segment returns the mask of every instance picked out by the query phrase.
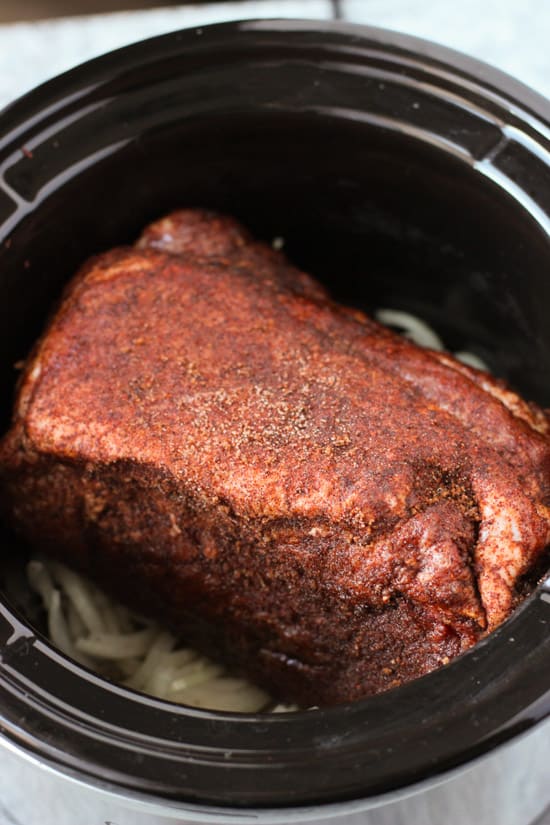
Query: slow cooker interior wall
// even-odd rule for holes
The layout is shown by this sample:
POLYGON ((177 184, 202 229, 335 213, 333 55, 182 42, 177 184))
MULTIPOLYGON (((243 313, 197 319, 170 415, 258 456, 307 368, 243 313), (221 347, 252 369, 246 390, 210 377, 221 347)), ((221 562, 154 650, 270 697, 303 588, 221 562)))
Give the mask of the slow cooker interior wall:
MULTIPOLYGON (((133 240, 145 222, 179 206, 204 206, 235 214, 262 238, 284 237, 289 258, 324 281, 338 299, 368 309, 383 305, 403 308, 423 316, 439 330, 451 348, 473 349, 528 397, 550 405, 550 329, 542 313, 550 298, 547 241, 533 220, 502 190, 453 154, 396 133, 338 117, 263 112, 259 115, 224 115, 192 119, 147 133, 73 177, 68 168, 65 181, 16 227, 8 249, 3 243, 0 253, 0 282, 3 294, 0 323, 1 389, 4 400, 10 398, 15 376, 12 363, 23 357, 36 337, 61 290, 80 263, 93 253, 133 240)), ((41 147, 40 163, 48 164, 48 152, 63 152, 62 145, 41 147)), ((9 404, 3 403, 2 426, 8 421, 9 404)))

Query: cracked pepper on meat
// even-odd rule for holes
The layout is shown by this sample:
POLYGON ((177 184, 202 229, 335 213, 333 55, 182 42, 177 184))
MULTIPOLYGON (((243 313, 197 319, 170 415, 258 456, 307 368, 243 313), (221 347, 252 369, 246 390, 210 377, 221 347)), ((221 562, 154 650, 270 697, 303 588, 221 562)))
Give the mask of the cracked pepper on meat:
POLYGON ((122 601, 182 632, 194 646, 233 665, 280 698, 306 704, 332 704, 383 691, 444 664, 498 626, 518 603, 518 583, 536 564, 550 540, 550 440, 548 419, 542 410, 518 397, 505 384, 440 352, 422 349, 357 311, 334 303, 319 283, 290 265, 282 253, 254 240, 232 219, 197 210, 184 210, 150 225, 135 246, 116 249, 89 260, 68 286, 59 307, 28 360, 19 385, 12 427, 0 444, 0 480, 3 510, 13 527, 31 545, 86 574, 122 601))

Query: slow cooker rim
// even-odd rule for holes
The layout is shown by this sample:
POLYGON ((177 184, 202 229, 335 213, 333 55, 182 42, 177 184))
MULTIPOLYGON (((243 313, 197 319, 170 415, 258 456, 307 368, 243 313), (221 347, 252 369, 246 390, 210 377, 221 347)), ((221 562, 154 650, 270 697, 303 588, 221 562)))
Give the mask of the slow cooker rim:
MULTIPOLYGON (((137 66, 141 52, 150 57, 158 50, 160 58, 165 44, 180 50, 207 31, 209 36, 222 38, 259 32, 263 35, 290 31, 297 36, 332 36, 352 39, 355 49, 364 43, 370 48, 386 49, 389 41, 391 50, 405 56, 415 53, 417 59, 428 51, 427 64, 434 60, 450 74, 477 86, 477 94, 488 93, 492 104, 504 107, 514 104, 513 117, 524 117, 530 129, 542 110, 546 119, 535 124, 535 130, 550 123, 550 107, 543 99, 501 72, 450 50, 409 36, 346 24, 320 24, 315 21, 244 21, 208 27, 166 35, 126 47, 82 65, 37 88, 6 109, 0 116, 0 135, 6 134, 5 147, 33 132, 43 113, 66 101, 66 87, 98 85, 118 67, 126 72, 128 55, 137 66), (516 94, 526 95, 529 101, 527 109, 514 98, 516 94)), ((336 718, 356 725, 362 713, 398 700, 417 711, 413 716, 426 733, 437 734, 438 721, 421 719, 427 708, 420 703, 421 693, 428 702, 436 686, 452 680, 471 679, 477 663, 488 649, 500 652, 507 662, 510 642, 523 628, 546 621, 549 588, 542 585, 496 633, 445 668, 390 693, 355 704, 312 714, 302 713, 290 718, 234 716, 174 707, 147 699, 146 705, 186 720, 202 720, 210 725, 237 726, 244 724, 255 726, 256 736, 261 736, 266 725, 278 729, 281 746, 289 764, 304 755, 294 747, 288 749, 297 733, 291 731, 299 724, 302 738, 308 733, 320 748, 315 761, 325 761, 327 753, 341 757, 342 742, 335 742, 339 735, 331 725, 336 718)), ((65 673, 70 672, 78 679, 100 687, 112 695, 124 694, 124 700, 143 710, 144 701, 139 696, 107 684, 66 660, 46 642, 42 641, 5 605, 0 605, 0 640, 5 638, 0 654, 0 689, 5 705, 0 730, 24 749, 40 751, 40 743, 17 725, 17 714, 22 704, 36 715, 36 727, 44 725, 44 703, 68 742, 71 736, 79 737, 94 724, 86 714, 86 725, 76 732, 74 719, 54 696, 36 695, 28 678, 33 657, 37 655, 65 673)), ((491 735, 474 737, 475 742, 460 753, 426 767, 423 777, 432 777, 483 752, 529 726, 550 713, 549 681, 545 683, 541 675, 526 704, 519 700, 525 693, 517 683, 517 668, 511 667, 507 687, 514 699, 513 708, 507 706, 504 715, 492 714, 491 735)), ((364 793, 383 793, 418 780, 418 773, 409 770, 408 774, 368 788, 368 783, 339 792, 329 789, 335 798, 353 798, 364 793)), ((543 650, 550 653, 550 640, 528 652, 532 659, 529 666, 536 674, 543 650)), ((355 742, 349 751, 357 757, 358 749, 373 748, 373 732, 371 727, 359 744, 355 742)), ((217 757, 211 760, 220 770, 227 772, 226 748, 214 748, 217 757)), ((81 764, 83 776, 98 778, 97 765, 91 760, 89 765, 81 764)), ((490 693, 477 698, 476 714, 495 698, 490 693)), ((114 780, 132 788, 132 777, 114 771, 114 780)), ((117 736, 135 746, 137 736, 128 731, 117 731, 117 736)), ((281 749, 272 749, 264 754, 268 763, 281 756, 281 749)), ((54 747, 46 756, 63 763, 64 755, 54 747)), ((141 746, 155 750, 150 736, 144 735, 141 746)), ((418 743, 411 743, 411 754, 418 751, 418 743)), ((186 756, 190 760, 198 758, 196 750, 186 756)), ((156 787, 151 781, 152 792, 167 792, 156 787)), ((252 749, 254 760, 259 759, 259 750, 252 749)), ((206 758, 212 757, 212 748, 206 748, 206 758)), ((232 751, 232 758, 238 760, 237 749, 232 751)), ((170 746, 163 741, 163 748, 169 752, 170 746)), ((232 804, 245 804, 234 798, 232 804)), ((280 798, 278 804, 289 805, 280 798)), ((309 804, 305 796, 301 804, 309 804)))
MULTIPOLYGON (((540 677, 550 652, 547 628, 550 623, 550 580, 542 584, 494 634, 441 669, 384 694, 334 708, 278 715, 218 713, 175 705, 115 686, 63 656, 5 605, 0 602, 0 634, 9 622, 10 638, 7 644, 2 640, 0 667, 0 734, 29 755, 36 755, 52 765, 97 786, 108 784, 162 798, 174 797, 174 790, 157 781, 153 765, 130 774, 103 761, 115 748, 124 750, 124 762, 136 769, 136 755, 155 758, 155 768, 170 769, 172 781, 182 765, 202 764, 223 782, 230 766, 258 778, 259 770, 268 783, 271 771, 280 771, 283 786, 306 758, 317 777, 329 766, 347 772, 350 760, 356 762, 366 751, 384 759, 397 747, 405 751, 392 757, 400 774, 387 776, 368 791, 365 787, 338 793, 331 787, 329 795, 282 800, 268 793, 269 801, 257 793, 253 808, 308 807, 315 801, 334 803, 369 797, 400 794, 427 781, 436 781, 524 732, 550 715, 550 684, 540 677), (161 712, 174 731, 171 740, 138 729, 140 721, 153 710, 161 712), (530 638, 535 624, 544 626, 542 636, 520 662, 510 659, 510 648, 530 638), (55 664, 56 682, 48 688, 33 685, 27 675, 47 664, 55 664), (93 717, 99 695, 93 695, 93 708, 74 700, 87 682, 101 692, 102 718, 93 717), (114 725, 108 702, 122 697, 134 724, 114 725), (210 742, 181 742, 175 718, 201 738, 201 725, 209 724, 210 742), (446 703, 450 685, 468 685, 472 695, 464 697, 462 689, 451 713, 446 703), (453 736, 452 744, 435 758, 432 737, 453 736), (499 685, 483 684, 478 677, 480 664, 501 679, 499 685), (244 727, 254 745, 233 747, 244 727), (377 723, 393 714, 390 731, 376 731, 377 723), (342 728, 360 733, 342 744, 342 728), (406 762, 422 753, 421 765, 406 762), (457 749, 456 731, 466 740, 457 749), (397 743, 394 728, 398 727, 402 740, 397 743), (37 738, 36 732, 48 736, 48 741, 37 738), (63 684, 63 696, 55 689, 63 684)), ((187 803, 224 804, 220 799, 202 798, 191 793, 182 797, 187 803)), ((250 808, 251 804, 236 796, 230 804, 250 808)))
POLYGON ((420 57, 431 63, 430 71, 438 70, 472 84, 472 89, 483 92, 486 98, 499 105, 514 104, 523 118, 531 114, 541 121, 536 126, 544 125, 544 135, 550 138, 550 101, 538 91, 504 71, 467 54, 435 42, 399 31, 375 26, 338 21, 292 18, 254 18, 182 29, 137 41, 90 59, 47 80, 24 93, 0 109, 0 150, 6 142, 3 138, 5 119, 27 119, 25 109, 36 108, 44 113, 57 110, 57 92, 61 92, 62 102, 67 102, 67 86, 80 86, 79 92, 84 94, 93 82, 99 83, 119 64, 127 69, 139 64, 142 57, 154 56, 159 47, 166 46, 179 53, 184 35, 190 40, 207 35, 238 33, 324 35, 348 36, 348 44, 359 46, 360 41, 364 49, 371 46, 376 50, 388 49, 421 65, 420 57), (51 104, 44 106, 44 95, 51 97, 51 104), (95 74, 94 80, 89 76, 95 74))

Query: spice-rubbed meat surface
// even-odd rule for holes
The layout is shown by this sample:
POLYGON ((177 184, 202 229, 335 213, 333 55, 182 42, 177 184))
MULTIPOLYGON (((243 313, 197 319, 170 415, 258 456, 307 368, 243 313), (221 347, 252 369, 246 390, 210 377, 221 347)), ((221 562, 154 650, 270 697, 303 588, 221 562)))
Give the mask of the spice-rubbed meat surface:
POLYGON ((67 288, 57 312, 29 358, 20 383, 12 428, 0 445, 0 483, 4 511, 15 529, 32 544, 86 573, 124 601, 182 631, 191 643, 236 665, 281 698, 308 704, 331 704, 382 691, 444 664, 503 621, 517 602, 517 582, 537 561, 550 539, 550 445, 548 422, 542 410, 521 400, 503 384, 440 353, 420 349, 356 311, 334 304, 317 282, 290 266, 282 254, 254 241, 234 220, 190 209, 172 215, 147 228, 135 248, 119 248, 90 260, 67 288))

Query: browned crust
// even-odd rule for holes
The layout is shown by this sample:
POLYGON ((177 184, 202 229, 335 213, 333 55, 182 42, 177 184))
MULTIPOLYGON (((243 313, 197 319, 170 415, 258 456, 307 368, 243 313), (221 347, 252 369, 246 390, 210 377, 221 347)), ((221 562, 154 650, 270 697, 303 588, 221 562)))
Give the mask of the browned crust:
POLYGON ((517 581, 533 565, 549 540, 550 443, 546 416, 501 383, 440 354, 419 349, 357 312, 332 303, 321 286, 289 265, 281 254, 253 241, 235 221, 191 209, 170 216, 148 227, 135 249, 118 249, 89 261, 68 287, 60 308, 28 362, 19 390, 13 426, 0 446, 0 477, 4 506, 12 523, 29 541, 94 576, 118 596, 184 630, 193 642, 233 661, 284 698, 330 704, 376 692, 429 671, 464 650, 510 614, 517 581))

